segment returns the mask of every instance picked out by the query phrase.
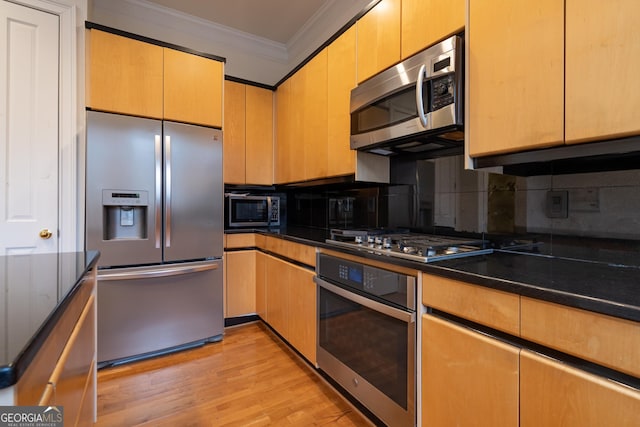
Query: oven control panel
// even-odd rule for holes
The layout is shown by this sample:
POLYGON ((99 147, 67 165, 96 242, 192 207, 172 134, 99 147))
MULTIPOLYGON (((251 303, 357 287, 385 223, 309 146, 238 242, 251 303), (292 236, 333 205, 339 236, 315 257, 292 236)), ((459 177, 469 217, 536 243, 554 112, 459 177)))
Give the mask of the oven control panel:
POLYGON ((317 274, 321 278, 340 286, 357 290, 361 292, 399 305, 410 310, 415 310, 415 277, 355 262, 324 254, 320 254, 318 260, 317 274))

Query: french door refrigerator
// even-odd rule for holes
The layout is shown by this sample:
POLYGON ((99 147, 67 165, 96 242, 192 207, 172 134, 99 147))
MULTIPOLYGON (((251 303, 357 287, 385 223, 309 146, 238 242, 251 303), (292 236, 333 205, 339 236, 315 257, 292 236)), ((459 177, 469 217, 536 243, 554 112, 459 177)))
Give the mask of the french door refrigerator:
POLYGON ((174 351, 222 339, 223 329, 223 188, 222 165, 222 131, 193 125, 100 112, 87 111, 86 189, 86 248, 99 250, 101 254, 98 266, 98 367, 127 362, 174 351))

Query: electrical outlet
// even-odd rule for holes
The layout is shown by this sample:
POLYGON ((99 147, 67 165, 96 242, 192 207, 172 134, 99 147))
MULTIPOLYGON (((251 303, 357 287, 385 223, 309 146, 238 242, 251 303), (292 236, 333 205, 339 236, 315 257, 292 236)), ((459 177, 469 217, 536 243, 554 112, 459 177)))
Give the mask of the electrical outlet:
POLYGON ((546 213, 548 218, 568 218, 568 191, 548 191, 546 199, 546 213))

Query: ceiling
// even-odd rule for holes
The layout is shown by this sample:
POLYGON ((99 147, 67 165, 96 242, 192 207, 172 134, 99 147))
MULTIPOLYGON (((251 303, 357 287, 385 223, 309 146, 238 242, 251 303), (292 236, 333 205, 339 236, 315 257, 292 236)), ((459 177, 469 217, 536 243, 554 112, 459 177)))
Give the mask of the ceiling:
POLYGON ((149 0, 150 2, 182 12, 209 21, 279 43, 286 45, 303 27, 314 15, 322 13, 323 8, 331 0, 210 0, 206 1, 198 0, 149 0))

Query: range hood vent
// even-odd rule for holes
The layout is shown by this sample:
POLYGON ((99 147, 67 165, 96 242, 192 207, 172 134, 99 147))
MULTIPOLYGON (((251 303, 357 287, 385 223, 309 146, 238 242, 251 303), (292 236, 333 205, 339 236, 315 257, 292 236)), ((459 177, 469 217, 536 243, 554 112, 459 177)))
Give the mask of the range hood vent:
POLYGON ((612 140, 601 142, 583 143, 529 151, 476 158, 472 159, 475 169, 501 167, 504 174, 520 176, 554 175, 599 172, 636 169, 640 168, 640 137, 632 137, 628 138, 612 140))
POLYGON ((437 131, 426 131, 422 133, 389 140, 376 144, 370 144, 357 150, 367 152, 377 155, 416 159, 416 160, 464 154, 464 130, 462 125, 437 129, 437 131))

